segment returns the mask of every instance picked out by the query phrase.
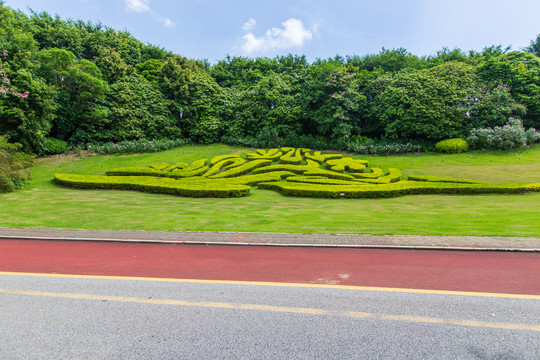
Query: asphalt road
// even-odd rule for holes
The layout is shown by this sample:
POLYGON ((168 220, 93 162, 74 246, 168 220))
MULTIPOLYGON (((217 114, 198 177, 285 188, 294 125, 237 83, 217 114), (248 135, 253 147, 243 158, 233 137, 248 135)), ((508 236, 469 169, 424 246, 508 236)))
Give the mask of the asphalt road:
POLYGON ((0 359, 13 359, 538 359, 540 355, 540 297, 509 295, 498 297, 391 291, 370 291, 359 289, 287 284, 266 285, 245 283, 218 283, 211 281, 190 282, 169 280, 129 280, 118 278, 58 277, 40 275, 26 276, 0 274, 0 359))

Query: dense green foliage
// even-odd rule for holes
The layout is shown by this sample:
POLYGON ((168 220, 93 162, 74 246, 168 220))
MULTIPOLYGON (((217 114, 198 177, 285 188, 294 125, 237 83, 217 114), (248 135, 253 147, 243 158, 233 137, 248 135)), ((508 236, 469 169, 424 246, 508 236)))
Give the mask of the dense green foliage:
POLYGON ((0 136, 0 193, 4 192, 8 192, 20 187, 26 183, 30 174, 29 168, 32 164, 32 159, 27 155, 20 152, 21 145, 16 143, 14 144, 8 143, 6 138, 4 136, 0 136))
POLYGON ((419 57, 403 49, 383 49, 377 54, 316 60, 310 64, 305 57, 292 55, 268 58, 227 57, 213 65, 203 61, 191 60, 138 40, 125 31, 117 31, 102 25, 78 20, 63 20, 45 13, 31 12, 30 16, 7 7, 0 1, 0 48, 4 57, 0 74, 11 86, 0 93, 0 133, 23 145, 23 150, 45 155, 60 151, 65 141, 71 146, 126 141, 145 141, 180 138, 203 144, 218 142, 265 147, 289 146, 346 150, 364 153, 384 153, 414 151, 431 147, 439 140, 468 136, 472 129, 503 126, 510 117, 521 118, 525 127, 540 127, 540 62, 537 37, 524 51, 511 51, 500 46, 487 47, 481 52, 443 49, 434 55, 419 57))
POLYGON ((183 162, 172 164, 165 162, 157 162, 145 167, 136 166, 110 169, 106 171, 106 176, 96 175, 55 174, 56 183, 70 187, 92 189, 109 189, 132 190, 172 194, 193 197, 236 197, 248 195, 250 191, 250 186, 257 186, 262 189, 274 189, 291 196, 335 198, 379 198, 418 194, 475 194, 540 192, 540 184, 489 184, 484 182, 465 179, 442 178, 433 176, 409 176, 407 180, 402 181, 402 172, 394 167, 384 171, 379 168, 370 168, 367 160, 356 159, 338 154, 322 154, 319 150, 312 154, 310 149, 285 147, 280 149, 258 150, 254 153, 248 153, 245 158, 238 155, 219 155, 211 159, 200 159, 189 165, 183 162))

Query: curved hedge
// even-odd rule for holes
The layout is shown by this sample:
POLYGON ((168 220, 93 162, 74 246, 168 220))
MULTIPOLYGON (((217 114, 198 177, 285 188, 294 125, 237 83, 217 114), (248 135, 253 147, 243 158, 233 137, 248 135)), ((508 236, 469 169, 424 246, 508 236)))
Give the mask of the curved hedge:
POLYGON ((56 174, 54 179, 57 184, 72 187, 86 189, 105 189, 128 190, 134 190, 146 192, 170 194, 189 197, 237 197, 249 195, 251 187, 247 185, 225 183, 218 181, 202 181, 204 180, 190 181, 176 180, 168 178, 161 178, 141 176, 111 176, 89 175, 63 174, 56 174))
POLYGON ((220 155, 209 160, 201 159, 190 164, 179 162, 173 164, 163 163, 154 163, 146 167, 128 167, 111 169, 106 171, 107 176, 62 174, 55 175, 55 182, 62 185, 80 188, 133 190, 171 194, 195 197, 230 197, 245 196, 249 194, 251 186, 279 191, 285 195, 336 198, 362 198, 387 197, 418 194, 465 194, 518 193, 540 191, 540 184, 490 184, 475 180, 419 175, 409 175, 407 180, 403 181, 400 169, 389 168, 386 172, 379 168, 369 168, 368 161, 351 158, 344 158, 338 154, 323 154, 318 151, 313 153, 308 149, 282 148, 280 149, 259 150, 244 157, 236 155, 220 155))
POLYGON ((386 198, 407 195, 430 194, 465 194, 469 195, 476 194, 517 194, 540 191, 540 183, 532 184, 474 184, 426 183, 410 181, 402 181, 398 183, 392 183, 384 185, 348 185, 344 186, 334 185, 321 185, 301 183, 281 182, 275 182, 261 183, 257 186, 262 189, 267 189, 276 190, 285 195, 292 196, 310 197, 331 198, 386 198))

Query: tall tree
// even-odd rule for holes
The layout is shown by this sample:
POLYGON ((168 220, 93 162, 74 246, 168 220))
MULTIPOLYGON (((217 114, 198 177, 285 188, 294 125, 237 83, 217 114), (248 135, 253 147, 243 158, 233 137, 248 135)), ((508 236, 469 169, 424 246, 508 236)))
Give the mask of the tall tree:
POLYGON ((182 57, 176 56, 167 59, 157 74, 159 86, 164 95, 173 102, 172 113, 177 114, 179 124, 184 134, 197 142, 208 143, 219 140, 223 132, 223 127, 219 116, 223 101, 221 88, 206 71, 195 62, 182 57))
POLYGON ((320 135, 337 142, 347 142, 352 135, 358 135, 363 131, 360 127, 361 121, 361 109, 366 103, 366 97, 359 90, 357 73, 346 69, 342 64, 327 62, 312 67, 309 71, 303 91, 303 104, 306 118, 311 120, 311 125, 307 130, 310 134, 320 135))
POLYGON ((535 40, 531 40, 531 41, 528 47, 527 46, 524 50, 530 53, 534 54, 539 57, 540 57, 540 34, 538 34, 535 40))
POLYGON ((456 137, 466 132, 469 125, 469 118, 467 114, 470 110, 474 101, 477 97, 478 85, 478 79, 472 66, 459 62, 448 62, 429 69, 413 72, 403 72, 396 74, 392 80, 377 98, 375 106, 378 112, 381 122, 385 127, 385 135, 391 138, 438 140, 456 137))

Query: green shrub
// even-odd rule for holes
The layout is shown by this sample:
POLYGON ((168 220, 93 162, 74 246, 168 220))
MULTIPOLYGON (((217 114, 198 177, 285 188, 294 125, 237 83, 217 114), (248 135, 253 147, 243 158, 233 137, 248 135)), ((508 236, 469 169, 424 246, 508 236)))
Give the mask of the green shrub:
POLYGON ((504 150, 526 146, 528 138, 533 138, 534 136, 535 130, 530 130, 528 136, 524 129, 521 120, 512 118, 510 118, 507 124, 501 127, 477 129, 471 130, 471 134, 467 139, 469 146, 474 149, 499 149, 504 150))
POLYGON ((145 139, 133 140, 128 140, 117 143, 87 144, 78 145, 73 147, 74 150, 88 150, 89 152, 93 152, 101 154, 111 154, 120 153, 122 154, 137 153, 158 152, 191 144, 190 140, 177 138, 177 139, 168 140, 170 139, 149 140, 145 139))
POLYGON ((30 176, 30 172, 29 168, 33 165, 33 161, 31 157, 19 151, 23 146, 17 143, 13 144, 7 142, 7 138, 0 135, 0 193, 5 192, 9 192, 21 187, 26 184, 30 176))
POLYGON ((469 147, 467 141, 459 138, 449 139, 440 141, 435 144, 435 151, 443 153, 456 153, 467 152, 469 147))
POLYGON ((540 141, 540 132, 539 132, 534 128, 530 128, 525 131, 526 140, 528 145, 531 145, 540 141))
POLYGON ((44 150, 43 150, 46 155, 52 155, 59 154, 63 153, 67 151, 68 145, 66 141, 61 140, 54 138, 46 138, 45 141, 44 146, 44 150))

